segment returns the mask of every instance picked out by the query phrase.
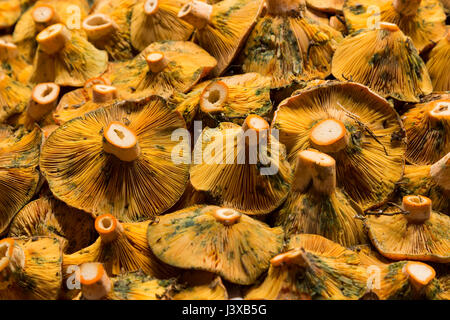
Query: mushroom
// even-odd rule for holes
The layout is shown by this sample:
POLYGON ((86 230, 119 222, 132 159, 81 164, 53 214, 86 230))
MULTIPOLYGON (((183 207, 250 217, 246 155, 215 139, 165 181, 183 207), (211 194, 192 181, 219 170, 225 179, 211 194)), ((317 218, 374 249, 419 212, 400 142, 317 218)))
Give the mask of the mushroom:
POLYGON ((229 296, 220 276, 218 276, 213 273, 202 271, 193 270, 184 272, 180 277, 177 288, 173 291, 172 300, 228 300, 229 296))
POLYGON ((282 250, 283 238, 282 228, 271 228, 267 225, 251 218, 233 209, 214 206, 195 206, 189 208, 161 216, 158 224, 150 224, 148 228, 148 242, 155 255, 162 261, 168 264, 179 268, 201 270, 211 272, 219 275, 224 279, 233 283, 244 285, 252 284, 269 266, 269 259, 282 250))
POLYGON ((256 72, 272 78, 272 88, 279 88, 286 87, 299 82, 319 78, 325 78, 331 74, 331 60, 338 43, 343 39, 341 33, 327 25, 305 18, 305 0, 285 1, 267 0, 268 13, 258 20, 257 24, 250 35, 241 55, 243 72, 256 72))
POLYGON ((432 165, 406 165, 403 179, 398 183, 399 194, 403 196, 410 194, 421 194, 425 195, 431 199, 435 210, 446 214, 450 214, 450 152, 448 154, 436 162, 432 165))
POLYGON ((445 35, 445 24, 446 16, 442 6, 438 0, 346 0, 344 7, 344 14, 348 27, 352 33, 361 29, 370 28, 369 22, 373 22, 376 29, 376 18, 386 22, 396 24, 406 36, 410 37, 417 50, 421 51, 428 46, 442 39, 445 35))
POLYGON ((131 40, 132 44, 137 50, 142 51, 149 45, 154 42, 166 40, 185 41, 189 39, 195 28, 178 17, 178 10, 188 2, 187 0, 139 0, 133 5, 131 20, 131 40))
POLYGON ((224 122, 214 129, 205 128, 194 147, 194 162, 190 170, 190 182, 197 191, 204 191, 214 198, 216 204, 232 208, 250 215, 256 215, 267 214, 280 206, 288 195, 291 171, 289 163, 286 159, 284 147, 269 130, 269 124, 262 118, 256 115, 249 115, 245 120, 242 127, 231 123, 224 122))
POLYGON ((333 158, 323 153, 311 149, 298 152, 296 161, 291 190, 285 203, 277 216, 276 225, 282 226, 285 231, 286 239, 295 234, 304 233, 321 235, 346 247, 366 242, 366 238, 361 220, 354 219, 356 215, 361 214, 362 209, 350 199, 336 185, 336 163, 333 158))
POLYGON ((345 0, 306 0, 306 5, 310 8, 323 12, 334 14, 339 14, 343 12, 343 9, 345 0))
POLYGON ((106 70, 108 58, 106 52, 97 49, 83 37, 74 32, 69 31, 69 29, 62 24, 55 24, 48 27, 38 34, 36 39, 39 44, 37 53, 34 62, 33 72, 30 80, 32 83, 53 82, 62 86, 70 86, 79 87, 83 86, 86 80, 100 75, 106 70))
POLYGON ((135 98, 145 97, 150 95, 155 94, 168 98, 176 91, 184 93, 188 91, 214 68, 217 61, 204 50, 192 42, 186 41, 164 41, 153 43, 132 60, 122 62, 112 63, 109 68, 108 72, 102 76, 109 80, 112 85, 125 92, 129 93, 130 97, 135 98))
POLYGON ((16 214, 10 225, 8 237, 26 237, 28 238, 46 236, 58 239, 61 243, 61 246, 65 254, 71 254, 88 246, 94 242, 96 238, 96 233, 94 229, 94 220, 90 215, 83 211, 69 207, 66 204, 51 197, 43 197, 29 203, 16 214))
POLYGON ((0 221, 0 233, 3 233, 8 226, 14 216, 33 196, 37 189, 39 181, 39 172, 38 168, 39 152, 41 141, 41 134, 38 128, 33 129, 30 133, 21 127, 13 131, 13 129, 4 125, 0 125, 0 204, 1 208, 0 221))
POLYGON ((272 258, 268 274, 262 283, 256 285, 247 292, 245 299, 265 299, 272 300, 276 299, 313 300, 319 299, 334 300, 357 300, 364 294, 367 276, 364 267, 360 265, 359 257, 356 253, 318 235, 302 234, 291 238, 287 251, 272 258))
POLYGON ((184 97, 180 97, 177 110, 184 115, 187 122, 190 123, 196 114, 205 126, 214 127, 221 122, 232 122, 241 125, 249 114, 255 114, 262 117, 268 117, 272 109, 272 105, 270 97, 270 87, 271 79, 268 77, 264 77, 256 73, 247 73, 245 74, 218 78, 201 83, 193 88, 191 92, 184 97))
POLYGON ((13 26, 19 18, 22 12, 21 7, 21 5, 23 1, 17 0, 4 0, 0 1, 0 30, 8 29, 9 28, 13 26))
POLYGON ((448 63, 448 58, 450 55, 450 29, 448 29, 446 37, 437 43, 437 44, 431 51, 426 66, 432 81, 434 90, 435 92, 442 91, 450 91, 450 75, 447 71, 448 63))
POLYGON ((432 210, 432 203, 429 198, 419 195, 410 195, 403 197, 403 208, 405 215, 400 214, 391 216, 374 216, 368 217, 365 221, 369 236, 373 244, 382 255, 393 260, 402 260, 406 259, 446 263, 450 262, 450 217, 432 210))
POLYGON ((4 123, 11 117, 17 115, 21 113, 26 109, 27 103, 31 95, 31 88, 27 85, 13 79, 4 72, 0 70, 0 123, 4 123))
POLYGON ((32 67, 20 53, 17 47, 14 43, 1 39, 0 40, 0 70, 13 79, 22 83, 27 84, 28 81, 31 75, 32 67))
POLYGON ((353 33, 342 41, 337 48, 332 61, 332 73, 339 80, 351 80, 365 85, 384 97, 391 97, 401 101, 410 102, 418 102, 422 96, 429 94, 433 91, 431 80, 424 63, 410 39, 404 35, 397 25, 381 21, 379 29, 366 29, 353 33))
POLYGON ((95 223, 95 228, 100 236, 93 244, 74 253, 64 255, 63 264, 63 270, 69 270, 70 266, 79 266, 84 263, 101 262, 107 274, 112 276, 119 275, 123 272, 132 272, 141 270, 147 275, 160 278, 169 278, 175 274, 176 270, 158 260, 152 252, 147 242, 147 229, 151 221, 147 221, 132 223, 121 223, 109 213, 96 218, 95 223))
POLYGON ((110 278, 106 272, 102 264, 93 262, 81 264, 78 274, 80 280, 82 293, 81 299, 86 300, 160 300, 168 297, 175 286, 174 280, 166 280, 162 281, 148 276, 139 272, 134 272, 126 273, 114 278, 110 278))
MULTIPOLYGON (((136 221, 153 217, 165 211, 175 204, 184 192, 188 178, 188 165, 182 161, 172 162, 172 152, 178 148, 185 151, 189 148, 189 141, 173 141, 171 137, 173 130, 186 128, 182 116, 169 109, 163 99, 155 95, 139 102, 124 101, 106 109, 101 108, 73 120, 56 129, 43 145, 40 163, 41 171, 49 183, 50 189, 56 197, 71 206, 91 213, 96 216, 100 214, 109 213, 126 222, 136 221)), ((186 156, 185 152, 180 157, 186 156)))
POLYGON ((434 163, 450 152, 450 98, 446 98, 434 100, 417 105, 405 113, 402 117, 406 132, 408 143, 406 153, 406 159, 411 163, 421 165, 428 165, 434 163))
POLYGON ((222 75, 226 70, 245 43, 250 32, 255 24, 263 6, 263 0, 250 0, 246 1, 238 0, 224 0, 212 5, 206 3, 201 1, 194 0, 182 7, 178 14, 178 18, 190 24, 196 29, 193 37, 194 41, 216 58, 218 63, 211 73, 215 77, 222 75))
POLYGON ((57 300, 62 281, 61 262, 62 254, 59 241, 53 238, 43 237, 21 239, 13 238, 5 238, 0 241, 0 299, 5 300, 57 300))
POLYGON ((299 151, 312 148, 331 155, 336 161, 336 174, 338 187, 344 191, 365 210, 378 204, 386 202, 394 191, 396 183, 401 179, 403 173, 405 145, 403 138, 404 131, 398 115, 390 104, 384 99, 361 84, 330 81, 318 86, 305 89, 298 94, 287 99, 279 105, 272 123, 272 128, 280 130, 280 142, 286 145, 289 161, 293 163, 299 151))

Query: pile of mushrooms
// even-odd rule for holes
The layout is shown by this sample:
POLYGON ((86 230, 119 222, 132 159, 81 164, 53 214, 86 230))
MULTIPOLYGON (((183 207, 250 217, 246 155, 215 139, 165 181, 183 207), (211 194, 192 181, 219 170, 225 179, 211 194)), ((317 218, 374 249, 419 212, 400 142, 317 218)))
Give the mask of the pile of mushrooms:
POLYGON ((0 300, 221 300, 236 299, 303 300, 392 300, 450 300, 450 33, 448 0, 78 0, 0 1, 0 300))

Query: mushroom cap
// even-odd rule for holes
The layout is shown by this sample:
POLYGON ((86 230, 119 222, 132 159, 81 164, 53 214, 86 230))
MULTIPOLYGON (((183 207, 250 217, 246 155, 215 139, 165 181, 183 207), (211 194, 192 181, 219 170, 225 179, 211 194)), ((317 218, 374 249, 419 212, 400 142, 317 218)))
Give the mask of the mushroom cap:
MULTIPOLYGON (((108 56, 106 52, 98 49, 85 38, 75 32, 67 31, 71 36, 64 46, 59 52, 50 55, 41 50, 39 45, 34 61, 33 72, 30 81, 31 83, 54 82, 59 85, 64 86, 82 87, 88 79, 100 76, 108 68, 108 56)), ((49 27, 51 29, 54 25, 49 27)))
POLYGON ((238 0, 224 0, 212 5, 212 11, 209 22, 204 28, 195 30, 194 39, 201 47, 210 52, 212 56, 216 58, 218 63, 211 74, 215 77, 219 76, 224 73, 246 41, 250 32, 255 25, 258 17, 263 7, 263 0, 250 0, 246 1, 238 0))
POLYGON ((173 300, 228 300, 229 298, 227 290, 220 277, 212 273, 201 271, 193 270, 191 271, 187 271, 181 275, 179 288, 176 289, 172 297, 173 300))
POLYGON ((382 255, 393 260, 405 260, 403 259, 428 261, 442 263, 448 263, 450 259, 450 217, 432 210, 429 220, 421 224, 410 224, 403 215, 371 217, 367 218, 365 224, 368 229, 368 234, 373 244, 382 255))
POLYGON ((333 14, 342 13, 345 0, 306 0, 306 2, 307 6, 313 9, 329 13, 335 13, 333 14))
POLYGON ((406 158, 410 163, 420 165, 429 165, 434 163, 450 152, 450 97, 430 101, 416 105, 401 116, 405 127, 407 140, 406 158), (437 118, 432 115, 435 111, 441 109, 442 116, 437 118))
POLYGON ((4 123, 11 117, 18 114, 22 113, 26 108, 29 100, 31 96, 31 88, 27 85, 15 80, 6 74, 0 71, 0 105, 5 106, 0 109, 0 123, 4 123))
POLYGON ((450 29, 447 32, 447 37, 438 42, 436 46, 432 49, 429 55, 429 58, 426 64, 433 86, 434 92, 445 91, 450 91, 450 76, 448 72, 445 72, 448 64, 448 58, 450 54, 450 29))
POLYGON ((412 102, 418 102, 421 96, 429 94, 433 91, 432 83, 425 64, 409 38, 404 35, 395 25, 384 23, 384 28, 370 30, 363 29, 352 34, 344 39, 337 48, 332 61, 332 72, 335 77, 342 81, 349 79, 367 86, 384 97, 391 97, 401 101, 412 102))
POLYGON ((429 45, 442 39, 445 35, 445 23, 446 17, 442 6, 439 0, 421 0, 419 9, 416 14, 412 16, 403 14, 396 11, 393 0, 346 0, 343 12, 349 29, 351 33, 361 29, 365 29, 371 27, 367 24, 376 20, 370 18, 377 12, 370 8, 379 7, 379 11, 380 21, 384 21, 396 24, 403 32, 406 36, 410 37, 415 47, 420 51, 429 45))
POLYGON ((17 0, 8 0, 6 1, 0 1, 0 29, 5 29, 10 27, 14 25, 15 23, 19 18, 21 14, 21 1, 17 0))
POLYGON ((288 195, 291 171, 290 165, 286 159, 284 147, 272 134, 269 139, 269 143, 262 145, 259 153, 259 159, 251 159, 258 157, 251 148, 245 145, 243 131, 240 126, 228 122, 224 122, 214 129, 205 128, 202 133, 202 140, 198 140, 194 148, 194 162, 190 170, 190 181, 196 190, 208 192, 215 199, 217 204, 235 209, 250 215, 266 214, 276 209, 285 199, 288 195), (222 150, 216 153, 212 154, 210 150, 222 150), (245 153, 249 154, 246 160, 245 153))
POLYGON ((103 76, 110 80, 111 84, 119 89, 130 93, 131 97, 140 96, 147 96, 151 94, 156 94, 166 97, 170 96, 174 91, 185 92, 189 91, 198 81, 209 73, 217 64, 216 60, 204 50, 194 43, 187 41, 162 41, 158 42, 154 42, 133 59, 129 61, 111 63, 108 70, 103 76), (159 72, 149 72, 149 68, 146 59, 149 54, 157 52, 161 53, 168 64, 159 72))
POLYGON ((40 198, 29 203, 16 214, 10 225, 9 232, 9 237, 26 237, 47 236, 59 239, 65 253, 72 253, 88 246, 96 239, 96 233, 94 229, 94 221, 88 213, 68 206, 64 203, 53 198, 40 198))
POLYGON ((12 281, 6 290, 0 290, 0 299, 5 300, 57 300, 62 283, 62 249, 60 243, 57 239, 48 237, 33 237, 31 238, 8 238, 14 240, 14 245, 21 249, 25 256, 24 267, 12 273, 12 281))
POLYGON ((305 81, 317 78, 325 78, 331 74, 331 65, 332 57, 337 47, 338 43, 342 41, 342 34, 329 26, 321 23, 317 23, 301 16, 275 16, 268 14, 258 20, 257 24, 251 33, 240 58, 244 72, 256 72, 272 78, 272 88, 280 88, 288 86, 295 82, 305 81))
POLYGON ((309 149, 313 147, 310 140, 310 135, 315 125, 324 120, 330 119, 337 120, 343 123, 346 131, 350 138, 347 147, 335 153, 329 153, 336 161, 337 185, 364 209, 383 203, 394 190, 403 173, 405 145, 403 140, 404 132, 399 116, 389 103, 366 87, 359 84, 330 81, 325 84, 303 90, 297 95, 284 100, 279 106, 272 123, 272 128, 280 129, 280 142, 286 146, 288 158, 292 164, 298 151, 309 149), (359 124, 363 124, 378 138, 378 143, 371 134, 359 124))
MULTIPOLYGON (((104 213, 110 213, 117 218, 126 222, 139 220, 145 218, 152 218, 170 208, 183 194, 188 178, 188 165, 183 163, 175 164, 171 158, 172 149, 176 146, 180 146, 179 142, 170 140, 173 130, 186 128, 181 116, 169 109, 162 98, 153 95, 147 99, 136 102, 125 101, 106 109, 101 108, 66 123, 54 131, 43 146, 40 163, 40 167, 54 195, 71 206, 91 213, 95 216, 104 213), (110 123, 115 121, 123 122, 130 130, 135 132, 141 152, 137 160, 131 162, 121 161, 115 156, 103 150, 103 132, 110 123)), ((180 145, 185 146, 189 142, 183 141, 180 145)))
POLYGON ((282 249, 283 235, 281 228, 271 228, 263 223, 231 209, 227 209, 215 206, 195 206, 182 210, 161 216, 158 223, 149 225, 148 232, 148 242, 155 255, 164 262, 175 267, 208 271, 218 274, 224 279, 234 283, 246 285, 254 283, 259 276, 269 267, 269 259, 282 249), (217 217, 218 211, 221 215, 223 210, 223 215, 236 216, 237 220, 230 224, 217 217))
POLYGON ((130 28, 132 45, 138 50, 142 51, 149 45, 154 42, 166 40, 187 41, 193 32, 195 27, 178 18, 178 13, 181 7, 186 4, 189 0, 155 0, 152 2, 156 4, 156 11, 151 14, 147 14, 144 8, 147 3, 153 3, 149 0, 138 0, 133 7, 130 28))
POLYGON ((2 125, 0 127, 0 205, 2 209, 0 216, 0 234, 5 230, 14 216, 33 196, 38 186, 39 180, 39 172, 38 168, 39 160, 39 153, 42 137, 39 129, 35 128, 29 133, 22 126, 14 131, 10 128, 2 125))

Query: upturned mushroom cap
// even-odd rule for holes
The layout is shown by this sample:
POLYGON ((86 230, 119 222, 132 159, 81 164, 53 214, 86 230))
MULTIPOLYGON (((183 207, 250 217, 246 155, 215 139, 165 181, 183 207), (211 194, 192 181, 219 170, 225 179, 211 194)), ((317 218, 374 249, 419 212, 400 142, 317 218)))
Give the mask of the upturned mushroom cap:
POLYGON ((323 84, 307 88, 282 102, 275 114, 271 127, 280 130, 280 140, 286 147, 289 161, 293 164, 299 151, 315 148, 332 156, 336 161, 336 169, 337 185, 364 209, 383 203, 394 190, 396 184, 403 174, 405 144, 403 140, 404 132, 399 116, 387 101, 360 84, 329 81, 323 84))
POLYGON ((320 236, 307 234, 302 234, 292 238, 288 246, 287 251, 272 258, 267 278, 261 284, 254 287, 246 294, 246 299, 300 299, 353 300, 358 299, 364 295, 367 276, 364 267, 361 265, 357 254, 335 243, 320 236))
POLYGON ((341 190, 336 188, 336 162, 332 157, 314 150, 310 149, 299 152, 296 161, 290 194, 276 217, 276 225, 282 226, 288 238, 294 234, 307 233, 319 234, 342 245, 347 246, 364 243, 366 239, 362 222, 354 218, 362 213, 362 209, 350 199, 341 190))
POLYGON ((256 115, 251 115, 246 118, 242 127, 228 122, 221 123, 218 128, 212 129, 207 128, 203 131, 194 148, 194 164, 190 170, 190 182, 197 191, 209 192, 216 204, 232 208, 247 214, 254 215, 266 214, 277 208, 285 199, 289 190, 289 182, 291 171, 290 166, 286 159, 284 148, 270 132, 267 121, 256 115))
POLYGON ((145 217, 151 218, 170 208, 183 194, 188 179, 188 164, 172 161, 172 152, 176 146, 185 148, 189 141, 172 141, 171 137, 173 130, 186 128, 181 116, 170 109, 162 98, 153 96, 138 102, 121 102, 106 109, 101 108, 72 120, 59 128, 50 136, 43 146, 40 167, 54 195, 69 205, 91 213, 95 216, 108 213, 125 222, 140 220, 145 217), (77 189, 76 196, 72 192, 77 189))
POLYGON ((450 260, 450 217, 431 210, 431 199, 421 196, 405 196, 403 199, 403 209, 409 213, 404 216, 402 215, 370 217, 365 221, 368 231, 369 236, 373 244, 381 254, 393 260, 401 260, 405 259, 414 260, 429 261, 441 263, 448 263, 450 260))
POLYGON ((8 262, 3 272, 10 272, 8 277, 9 283, 6 289, 3 286, 5 279, 0 278, 0 299, 5 300, 57 300, 62 283, 62 270, 61 265, 62 257, 62 253, 59 241, 54 238, 44 237, 34 237, 32 238, 9 238, 3 239, 0 243, 0 268, 3 261, 2 257, 2 253, 6 255, 8 262), (23 285, 32 283, 34 285, 23 285))
POLYGON ((3 232, 9 224, 13 217, 33 196, 37 188, 39 180, 39 172, 38 168, 40 144, 42 139, 39 128, 35 128, 29 133, 22 127, 14 131, 6 126, 0 126, 0 130, 4 133, 0 135, 0 204, 1 208, 0 221, 0 232, 3 232))
POLYGON ((405 36, 397 26, 386 22, 381 22, 379 29, 365 29, 352 34, 341 42, 337 48, 332 61, 332 74, 341 81, 349 80, 357 82, 367 86, 384 97, 392 97, 400 101, 413 102, 418 102, 422 96, 429 94, 433 91, 431 80, 427 70, 425 64, 409 38, 405 36))
POLYGON ((299 82, 319 78, 325 78, 331 74, 331 60, 337 45, 342 39, 342 34, 326 24, 314 21, 306 17, 304 11, 304 1, 296 0, 292 1, 284 1, 282 5, 277 1, 273 1, 272 12, 268 6, 268 13, 259 19, 255 27, 252 31, 240 56, 243 72, 256 72, 272 78, 272 88, 284 88, 299 82), (315 43, 314 48, 309 45, 315 43))
POLYGON ((184 41, 164 41, 160 42, 155 42, 150 45, 132 60, 113 63, 110 65, 109 70, 102 76, 110 80, 112 85, 117 87, 119 91, 127 92, 131 98, 137 98, 146 97, 153 94, 156 94, 167 98, 175 92, 187 92, 216 66, 217 61, 204 50, 192 42, 184 41))
POLYGON ((194 31, 194 27, 178 17, 178 13, 183 6, 189 1, 185 0, 141 0, 136 2, 133 8, 132 13, 130 29, 132 43, 135 48, 141 51, 153 42, 167 40, 174 40, 181 41, 188 40, 194 31))
POLYGON ((448 72, 445 72, 448 59, 447 58, 450 53, 450 28, 447 31, 446 37, 439 41, 429 54, 429 58, 426 64, 430 77, 432 81, 433 87, 434 92, 446 91, 450 91, 450 76, 448 72))
POLYGON ((31 89, 29 86, 15 80, 9 76, 4 72, 0 69, 0 103, 5 107, 0 109, 0 123, 4 123, 11 117, 19 114, 23 112, 26 108, 31 95, 31 89))
POLYGON ((192 269, 208 271, 218 274, 224 279, 233 283, 248 285, 254 283, 259 276, 269 267, 269 258, 281 251, 283 235, 280 228, 270 228, 265 224, 232 209, 213 206, 195 206, 162 216, 157 224, 148 225, 148 239, 151 249, 158 258, 169 265, 185 269, 192 269))
POLYGON ((408 143, 406 154, 406 158, 410 163, 422 165, 429 165, 436 162, 450 152, 450 99, 446 98, 429 101, 417 105, 405 113, 402 117, 405 126, 408 143))
POLYGON ((397 24, 404 34, 411 38, 412 42, 417 49, 421 51, 428 46, 442 39, 445 34, 445 21, 446 17, 442 6, 438 0, 366 0, 362 1, 352 0, 345 1, 343 12, 350 32, 352 33, 362 29, 377 27, 377 20, 397 24))
POLYGON ((238 0, 224 0, 213 5, 209 5, 203 2, 194 0, 180 9, 178 17, 194 26, 196 29, 194 37, 196 42, 203 48, 209 52, 217 59, 218 63, 211 74, 216 77, 224 73, 246 40, 262 9, 263 1, 259 0, 242 1, 238 0))
POLYGON ((44 197, 33 201, 28 204, 17 213, 11 223, 8 235, 11 237, 34 237, 47 236, 57 238, 60 242, 65 253, 72 253, 88 246, 95 240, 97 235, 94 229, 94 221, 90 215, 85 212, 68 206, 64 203, 53 198, 44 197))

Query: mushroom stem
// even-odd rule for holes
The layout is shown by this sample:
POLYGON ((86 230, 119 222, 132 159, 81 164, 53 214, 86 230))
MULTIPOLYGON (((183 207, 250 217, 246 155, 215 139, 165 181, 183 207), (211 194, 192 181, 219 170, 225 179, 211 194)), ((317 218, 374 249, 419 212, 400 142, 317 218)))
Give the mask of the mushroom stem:
POLYGON ((317 192, 325 194, 330 194, 334 192, 336 188, 336 164, 334 159, 328 155, 312 149, 308 150, 300 151, 297 156, 297 160, 294 175, 294 179, 292 185, 292 190, 298 192, 304 192, 309 186, 311 182, 313 187, 317 192))
POLYGON ((200 97, 200 109, 205 113, 210 113, 221 112, 223 109, 223 103, 227 100, 229 91, 228 86, 222 81, 216 81, 208 85, 203 91, 200 97))
POLYGON ((442 99, 444 100, 439 100, 433 101, 432 106, 431 104, 431 109, 428 114, 430 121, 430 125, 435 127, 439 125, 444 121, 449 122, 450 124, 450 100, 446 99, 442 99))
POLYGON ((109 84, 111 83, 104 78, 100 77, 94 77, 96 78, 91 78, 86 81, 84 85, 84 89, 88 89, 92 87, 97 84, 107 85, 111 85, 109 84))
POLYGON ((392 32, 396 32, 401 30, 399 28, 396 24, 387 22, 380 22, 379 25, 380 29, 392 32))
POLYGON ((450 153, 449 153, 430 167, 430 175, 433 181, 442 188, 448 191, 450 191, 450 153))
POLYGON ((0 286, 6 282, 8 282, 10 272, 15 272, 16 270, 24 268, 25 264, 25 254, 22 248, 16 245, 14 239, 10 238, 6 238, 0 241, 0 286))
POLYGON ((299 248, 296 248, 291 250, 273 257, 270 261, 271 265, 275 267, 280 267, 284 265, 291 265, 306 266, 307 264, 304 254, 303 250, 299 248))
POLYGON ((6 61, 12 59, 16 58, 18 55, 18 49, 16 45, 10 42, 8 42, 2 39, 0 39, 0 60, 6 61))
POLYGON ((178 18, 182 19, 193 26, 198 29, 202 29, 210 22, 213 6, 201 1, 195 0, 189 3, 188 3, 181 8, 178 14, 178 18))
POLYGON ((404 16, 412 16, 416 14, 421 3, 421 0, 393 0, 393 5, 396 11, 400 14, 404 16))
POLYGON ((216 220, 217 221, 227 226, 233 225, 234 224, 240 221, 241 215, 240 213, 232 209, 226 208, 218 208, 213 211, 213 215, 216 220))
POLYGON ((49 26, 60 22, 60 20, 55 10, 51 5, 44 4, 40 4, 34 8, 31 14, 33 19, 35 23, 36 28, 38 31, 42 31, 44 29, 49 26))
POLYGON ((422 224, 430 218, 432 207, 432 203, 430 199, 426 197, 418 195, 419 196, 407 196, 403 197, 403 210, 410 212, 405 217, 409 223, 414 224, 422 224))
POLYGON ((92 92, 93 102, 98 103, 104 103, 113 100, 117 98, 117 88, 113 86, 101 85, 102 84, 97 84, 92 87, 92 92))
POLYGON ((136 134, 123 124, 119 122, 111 122, 104 131, 103 148, 105 152, 112 154, 118 158, 123 161, 130 162, 135 160, 139 157, 140 153, 140 149, 137 138, 136 134))
POLYGON ((409 261, 404 267, 403 272, 408 275, 408 278, 414 289, 419 292, 425 287, 434 279, 436 274, 434 269, 430 266, 426 264, 421 262, 409 261))
POLYGON ((262 141, 267 141, 268 144, 267 138, 269 140, 269 126, 268 122, 261 117, 257 115, 252 114, 247 116, 242 126, 242 130, 244 131, 247 145, 251 145, 258 144, 262 141))
POLYGON ((41 49, 48 54, 54 54, 60 51, 64 48, 66 44, 71 38, 71 34, 69 30, 62 24, 55 24, 46 28, 37 35, 36 39, 39 44, 41 49))
POLYGON ((107 296, 107 294, 111 291, 112 285, 111 281, 104 269, 102 263, 85 263, 80 266, 79 275, 80 282, 82 286, 82 292, 85 299, 92 300, 99 300, 107 296))
POLYGON ((42 118, 56 107, 60 91, 59 85, 52 83, 43 83, 36 85, 32 91, 31 99, 28 106, 27 112, 29 117, 35 121, 41 120, 42 118))
POLYGON ((266 0, 267 8, 267 13, 271 14, 272 15, 286 15, 290 13, 299 14, 297 13, 304 12, 306 8, 306 4, 305 0, 266 0))
POLYGON ((151 72, 156 73, 160 72, 167 66, 168 62, 167 58, 165 57, 164 53, 160 52, 151 52, 146 56, 146 60, 149 68, 151 72))
POLYGON ((346 129, 344 125, 341 121, 334 119, 327 119, 320 122, 313 127, 310 134, 310 142, 312 146, 316 149, 326 153, 335 153, 340 151, 347 147, 349 140, 349 136, 346 129))
POLYGON ((96 13, 98 14, 93 14, 85 18, 82 24, 82 26, 86 33, 87 33, 88 39, 98 45, 100 43, 105 40, 110 38, 110 35, 114 33, 119 28, 117 24, 108 16, 104 14, 96 13))
POLYGON ((108 243, 113 241, 117 239, 124 231, 124 229, 120 222, 116 218, 110 214, 105 214, 96 218, 95 223, 95 228, 99 234, 103 242, 108 243))
POLYGON ((159 0, 146 0, 143 5, 144 7, 144 11, 146 15, 152 15, 156 13, 158 11, 159 7, 159 0))

